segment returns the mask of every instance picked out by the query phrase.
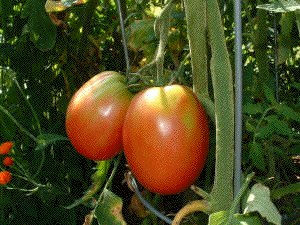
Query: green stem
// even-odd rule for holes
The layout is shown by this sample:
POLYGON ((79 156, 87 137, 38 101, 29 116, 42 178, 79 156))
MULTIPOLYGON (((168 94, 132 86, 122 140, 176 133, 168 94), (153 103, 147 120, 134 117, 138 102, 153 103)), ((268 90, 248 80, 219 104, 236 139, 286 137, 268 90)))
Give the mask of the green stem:
POLYGON ((42 157, 41 155, 42 158, 40 162, 40 164, 37 170, 33 176, 32 174, 32 179, 34 179, 40 172, 44 164, 45 160, 45 151, 43 150, 41 151, 42 157))
POLYGON ((207 11, 209 38, 210 39, 212 56, 211 63, 211 70, 214 93, 216 128, 216 152, 215 179, 211 194, 214 201, 212 205, 214 212, 224 211, 229 209, 233 200, 233 182, 234 160, 234 98, 232 73, 228 50, 227 51, 225 36, 218 4, 218 0, 209 0, 207 3, 207 11))
POLYGON ((97 207, 103 198, 104 190, 108 189, 109 187, 110 189, 111 184, 116 172, 121 160, 123 154, 121 153, 118 157, 116 161, 115 162, 114 168, 112 172, 103 189, 103 190, 98 199, 95 207, 91 213, 90 215, 92 215, 90 221, 90 223, 91 225, 95 216, 93 215, 95 215, 95 211, 97 207))
POLYGON ((232 221, 234 213, 235 213, 238 206, 242 197, 246 191, 255 174, 253 171, 251 174, 247 175, 245 182, 242 186, 233 202, 233 203, 229 211, 229 217, 227 222, 226 225, 230 225, 232 221))
POLYGON ((17 86, 25 101, 28 105, 34 117, 35 118, 39 133, 41 134, 42 133, 40 123, 37 115, 33 107, 27 98, 24 92, 20 86, 16 78, 12 76, 11 77, 17 86))
POLYGON ((187 23, 188 36, 191 58, 192 69, 193 79, 193 88, 195 93, 204 96, 208 97, 208 90, 207 67, 207 52, 206 48, 207 44, 206 35, 207 28, 206 13, 206 0, 200 0, 197 1, 193 0, 184 0, 187 23))
POLYGON ((181 62, 177 71, 176 71, 174 76, 172 80, 169 84, 172 84, 173 82, 174 81, 179 80, 180 83, 180 81, 179 76, 182 80, 184 79, 182 75, 183 75, 183 72, 185 64, 190 57, 190 53, 189 52, 181 62))
POLYGON ((163 66, 164 62, 165 48, 167 44, 168 34, 170 27, 170 15, 173 4, 173 0, 169 0, 167 4, 162 11, 160 15, 156 20, 155 23, 154 28, 157 34, 159 32, 160 39, 159 40, 159 44, 156 55, 155 60, 156 60, 157 72, 157 84, 161 85, 162 80, 163 76, 163 66))
POLYGON ((45 185, 37 183, 23 167, 21 164, 16 161, 15 160, 16 165, 19 165, 17 166, 21 169, 19 169, 15 167, 16 170, 20 172, 20 173, 25 175, 25 177, 17 175, 18 174, 13 174, 13 176, 18 177, 27 181, 31 183, 37 187, 48 187, 45 185))
POLYGON ((104 189, 109 189, 111 185, 111 184, 116 172, 121 160, 123 154, 120 154, 117 159, 115 163, 114 168, 109 178, 104 187, 104 189))
POLYGON ((196 186, 192 185, 191 187, 191 191, 192 190, 197 194, 203 198, 204 200, 209 201, 211 200, 211 195, 202 189, 196 186))
POLYGON ((26 176, 26 177, 15 174, 12 174, 12 176, 17 177, 26 181, 27 181, 31 183, 38 188, 46 188, 49 186, 41 184, 40 184, 35 181, 28 176, 26 176))
POLYGON ((23 127, 10 113, 10 112, 5 109, 5 108, 0 105, 0 110, 10 118, 16 125, 20 130, 20 131, 24 133, 37 143, 39 143, 39 140, 23 127))

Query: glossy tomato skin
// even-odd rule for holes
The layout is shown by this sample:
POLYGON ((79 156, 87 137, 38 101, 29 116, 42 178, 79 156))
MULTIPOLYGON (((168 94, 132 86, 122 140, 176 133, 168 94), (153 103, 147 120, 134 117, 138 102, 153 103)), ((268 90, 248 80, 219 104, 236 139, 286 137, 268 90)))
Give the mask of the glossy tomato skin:
POLYGON ((209 128, 206 113, 197 98, 191 90, 186 87, 179 85, 172 85, 170 86, 149 88, 137 94, 133 99, 128 109, 123 128, 123 143, 125 156, 130 167, 134 175, 141 184, 149 190, 156 193, 164 195, 180 193, 193 184, 200 174, 203 168, 208 153, 209 143, 209 128))
POLYGON ((133 95, 127 88, 125 81, 125 78, 116 72, 110 71, 106 71, 95 76, 85 83, 75 94, 69 103, 66 115, 66 128, 67 134, 72 144, 77 151, 78 152, 85 157, 92 160, 105 160, 113 157, 119 153, 122 149, 122 129, 125 116, 133 95))

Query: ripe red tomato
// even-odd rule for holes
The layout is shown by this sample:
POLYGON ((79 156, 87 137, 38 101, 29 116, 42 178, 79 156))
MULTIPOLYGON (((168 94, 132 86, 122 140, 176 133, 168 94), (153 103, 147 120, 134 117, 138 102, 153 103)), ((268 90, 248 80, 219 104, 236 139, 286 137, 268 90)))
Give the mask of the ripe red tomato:
POLYGON ((119 153, 122 149, 122 128, 127 109, 129 106, 133 95, 127 88, 125 78, 116 72, 110 71, 106 71, 95 76, 85 83, 75 94, 69 103, 66 115, 66 128, 67 134, 73 146, 80 154, 89 159, 96 160, 105 160, 113 157, 119 153))
POLYGON ((150 191, 160 194, 175 194, 181 192, 193 184, 200 174, 203 168, 208 153, 209 143, 209 128, 206 113, 197 98, 191 90, 186 87, 179 85, 172 85, 170 86, 149 88, 137 94, 133 99, 127 111, 123 128, 123 143, 125 156, 130 167, 134 175, 140 183, 150 191))

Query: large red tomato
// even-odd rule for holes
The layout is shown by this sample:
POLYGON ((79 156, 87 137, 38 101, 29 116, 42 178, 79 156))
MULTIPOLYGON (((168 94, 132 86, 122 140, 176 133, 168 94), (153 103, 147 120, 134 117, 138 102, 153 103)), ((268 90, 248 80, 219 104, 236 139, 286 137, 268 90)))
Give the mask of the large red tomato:
POLYGON ((183 191, 195 182, 203 168, 208 153, 209 143, 209 128, 206 114, 194 93, 186 87, 179 85, 172 85, 170 86, 149 88, 137 94, 133 99, 127 111, 123 128, 123 140, 124 152, 128 163, 134 175, 140 183, 150 191, 160 194, 175 194, 183 191))
POLYGON ((67 134, 74 148, 82 155, 87 158, 94 160, 105 160, 113 157, 122 150, 122 128, 127 109, 129 107, 133 94, 128 90, 125 82, 125 78, 116 72, 110 71, 106 71, 95 76, 85 83, 75 94, 72 98, 68 106, 66 117, 66 128, 67 134))

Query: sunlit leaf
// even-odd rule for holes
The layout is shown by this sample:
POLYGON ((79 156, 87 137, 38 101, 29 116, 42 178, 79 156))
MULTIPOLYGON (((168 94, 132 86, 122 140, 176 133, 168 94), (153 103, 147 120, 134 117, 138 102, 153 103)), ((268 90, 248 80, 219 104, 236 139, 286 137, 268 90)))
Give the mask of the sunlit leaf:
POLYGON ((278 13, 282 13, 291 11, 295 11, 300 9, 300 5, 297 1, 291 0, 286 0, 288 1, 283 0, 279 0, 277 1, 272 2, 274 3, 268 4, 258 5, 257 8, 262 9, 273 12, 278 13))
POLYGON ((108 224, 121 225, 125 225, 126 223, 124 219, 123 220, 122 211, 123 203, 121 198, 116 195, 112 192, 107 189, 103 189, 103 198, 97 206, 95 212, 95 214, 99 224, 108 224))
POLYGON ((45 8, 46 12, 53 12, 58 11, 56 12, 60 11, 63 11, 68 8, 67 6, 62 3, 63 2, 57 1, 47 0, 46 5, 45 3, 45 8))
POLYGON ((279 225, 281 224, 281 216, 279 212, 273 203, 270 199, 270 192, 269 188, 259 183, 254 185, 253 186, 249 195, 248 198, 244 212, 244 213, 257 212, 268 221, 274 224, 279 225))
POLYGON ((92 176, 93 181, 96 182, 100 183, 104 183, 110 164, 110 160, 105 160, 103 161, 99 161, 96 169, 97 170, 92 176))
POLYGON ((87 2, 87 0, 63 0, 59 1, 47 0, 46 4, 45 5, 46 12, 53 12, 62 11, 74 5, 83 4, 87 2))

